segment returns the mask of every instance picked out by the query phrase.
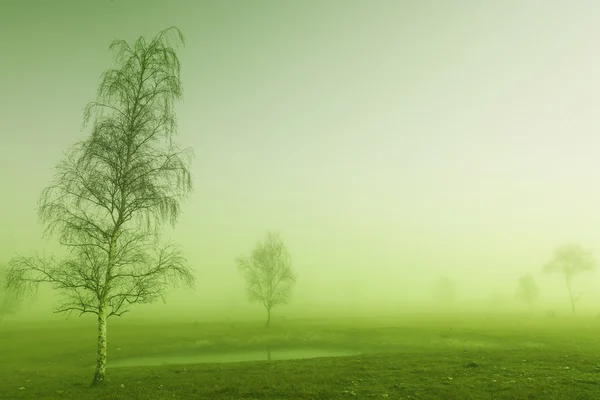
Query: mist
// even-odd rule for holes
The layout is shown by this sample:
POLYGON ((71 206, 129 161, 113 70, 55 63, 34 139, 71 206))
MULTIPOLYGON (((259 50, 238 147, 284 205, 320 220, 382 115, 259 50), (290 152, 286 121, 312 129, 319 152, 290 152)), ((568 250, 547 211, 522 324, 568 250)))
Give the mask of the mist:
MULTIPOLYGON (((515 297, 519 276, 532 273, 541 291, 534 312, 571 312, 563 276, 541 272, 558 245, 573 241, 600 255, 600 191, 595 178, 600 167, 597 111, 600 62, 595 50, 599 6, 580 2, 361 2, 183 1, 9 2, 0 6, 0 33, 5 37, 0 78, 0 220, 0 263, 24 254, 62 254, 55 238, 43 239, 35 204, 64 151, 90 133, 81 127, 83 106, 94 98, 101 73, 112 64, 108 43, 117 37, 130 41, 176 24, 186 36, 187 43, 180 53, 185 101, 177 106, 179 141, 196 152, 192 167, 194 190, 177 225, 164 235, 180 244, 196 275, 196 290, 171 290, 165 303, 138 306, 124 318, 183 317, 195 320, 263 319, 262 306, 248 303, 244 282, 236 269, 235 258, 248 254, 269 229, 280 232, 298 277, 289 304, 274 309, 274 317, 460 312, 527 312, 515 297), (457 284, 452 304, 436 299, 435 284, 444 276, 457 284)), ((599 274, 591 272, 574 277, 579 313, 599 312, 599 274)), ((47 287, 12 319, 65 318, 52 313, 55 296, 47 287)))

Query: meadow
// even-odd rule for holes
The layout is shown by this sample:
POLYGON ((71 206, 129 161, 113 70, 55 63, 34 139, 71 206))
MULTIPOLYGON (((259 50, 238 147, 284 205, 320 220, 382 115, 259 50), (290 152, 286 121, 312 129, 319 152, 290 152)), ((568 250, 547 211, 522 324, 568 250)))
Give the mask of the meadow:
POLYGON ((453 315, 400 315, 392 317, 365 318, 276 320, 268 330, 259 322, 205 322, 189 320, 137 320, 125 318, 109 320, 107 381, 100 387, 90 387, 95 359, 95 320, 78 318, 48 322, 19 322, 7 320, 0 323, 0 399, 351 399, 600 399, 600 321, 591 316, 550 318, 539 316, 508 315, 457 314, 453 315), (304 351, 307 357, 331 353, 329 357, 297 359, 276 359, 300 356, 304 351), (208 362, 175 364, 192 358, 208 362), (265 360, 247 360, 262 353, 265 360))

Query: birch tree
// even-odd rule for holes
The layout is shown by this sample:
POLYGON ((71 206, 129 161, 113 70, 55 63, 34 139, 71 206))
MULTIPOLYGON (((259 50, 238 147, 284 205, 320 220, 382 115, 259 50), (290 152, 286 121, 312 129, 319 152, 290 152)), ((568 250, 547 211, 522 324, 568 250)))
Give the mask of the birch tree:
POLYGON ((267 312, 266 328, 270 326, 271 312, 274 306, 287 304, 291 290, 296 282, 296 278, 291 266, 291 257, 286 247, 278 234, 269 232, 264 241, 257 244, 249 257, 241 257, 237 259, 238 269, 245 279, 250 302, 259 302, 264 306, 267 312))
POLYGON ((579 245, 575 244, 566 244, 556 249, 553 258, 544 266, 543 271, 547 273, 558 273, 563 275, 568 290, 572 313, 574 314, 576 309, 575 306, 577 301, 581 297, 581 293, 575 296, 572 285, 573 278, 583 272, 594 270, 596 262, 591 252, 587 251, 579 245))
POLYGON ((115 66, 102 74, 95 101, 88 104, 84 111, 84 128, 92 121, 89 138, 75 144, 57 165, 53 182, 41 193, 37 217, 45 229, 45 235, 55 236, 68 252, 63 259, 18 256, 9 262, 7 286, 20 292, 35 291, 39 284, 49 284, 62 296, 55 311, 61 313, 96 314, 98 327, 97 358, 93 384, 101 384, 105 378, 107 355, 107 318, 125 315, 135 303, 151 303, 164 298, 167 288, 181 283, 193 287, 194 277, 181 251, 174 245, 160 241, 160 228, 165 224, 175 224, 180 214, 180 202, 191 192, 192 184, 189 168, 192 152, 180 149, 172 140, 176 134, 175 102, 181 99, 180 65, 175 49, 184 39, 178 28, 170 27, 148 41, 141 37, 131 45, 122 40, 114 40, 109 47, 115 54, 115 66))

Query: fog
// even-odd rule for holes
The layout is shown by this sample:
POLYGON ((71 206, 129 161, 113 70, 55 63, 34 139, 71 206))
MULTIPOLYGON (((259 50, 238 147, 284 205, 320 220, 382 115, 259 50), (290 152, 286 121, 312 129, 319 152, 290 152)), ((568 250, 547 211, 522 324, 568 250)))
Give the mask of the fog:
MULTIPOLYGON (((600 256, 600 145, 598 109, 600 91, 597 20, 600 5, 589 2, 372 1, 164 1, 123 0, 86 2, 64 0, 7 2, 0 4, 0 33, 3 37, 0 82, 0 263, 18 255, 62 253, 56 239, 42 239, 43 228, 37 223, 36 203, 41 190, 51 182, 53 168, 70 146, 90 133, 82 128, 82 108, 95 98, 101 72, 113 65, 108 45, 115 37, 132 41, 175 24, 186 36, 186 46, 179 51, 185 100, 177 106, 180 144, 196 151, 192 167, 194 190, 175 229, 165 228, 164 235, 180 244, 197 275, 196 289, 171 290, 165 304, 137 306, 127 318, 146 318, 151 315, 186 315, 192 318, 263 318, 264 310, 249 303, 234 259, 248 254, 268 230, 279 231, 288 248, 298 280, 289 305, 274 309, 274 318, 314 315, 441 311, 433 289, 442 276, 455 280, 457 291, 453 310, 527 310, 514 297, 519 277, 531 272, 541 290, 537 311, 571 312, 563 277, 541 273, 557 245, 575 241, 600 256)), ((600 273, 585 273, 573 279, 574 291, 584 293, 577 307, 583 312, 600 312, 600 273)), ((51 315, 53 295, 47 288, 15 318, 63 318, 51 315)))

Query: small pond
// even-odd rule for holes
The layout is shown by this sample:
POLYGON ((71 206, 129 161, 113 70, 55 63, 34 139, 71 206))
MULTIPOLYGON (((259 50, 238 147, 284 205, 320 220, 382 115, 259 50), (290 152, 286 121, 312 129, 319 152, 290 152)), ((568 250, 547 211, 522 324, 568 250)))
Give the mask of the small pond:
POLYGON ((245 351, 216 353, 216 352, 185 355, 159 355, 143 357, 134 357, 109 360, 106 367, 120 367, 151 366, 177 364, 220 363, 225 363, 251 361, 257 361, 301 359, 325 357, 331 357, 348 356, 360 354, 359 352, 346 350, 332 349, 317 349, 296 348, 292 349, 278 349, 259 351, 245 351))

